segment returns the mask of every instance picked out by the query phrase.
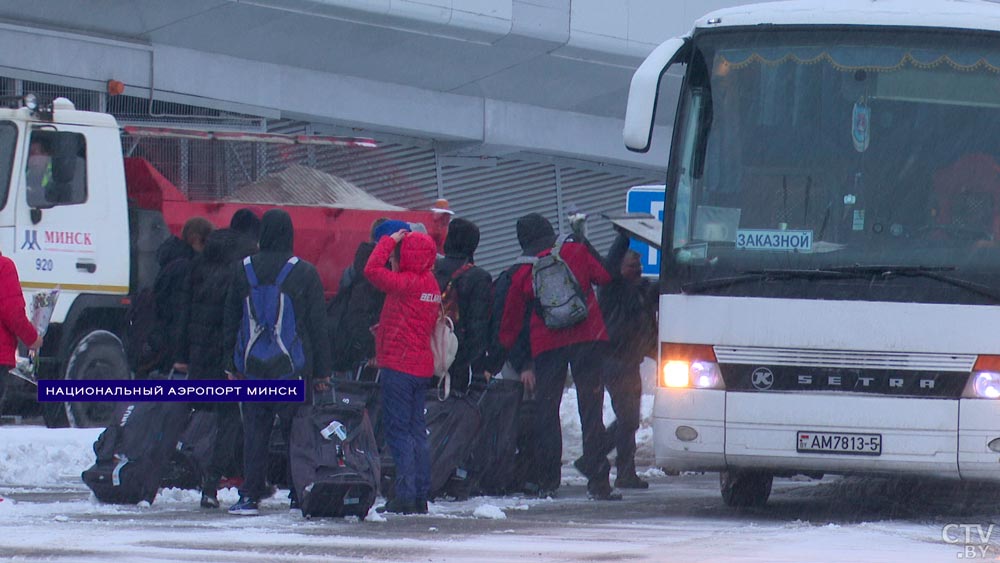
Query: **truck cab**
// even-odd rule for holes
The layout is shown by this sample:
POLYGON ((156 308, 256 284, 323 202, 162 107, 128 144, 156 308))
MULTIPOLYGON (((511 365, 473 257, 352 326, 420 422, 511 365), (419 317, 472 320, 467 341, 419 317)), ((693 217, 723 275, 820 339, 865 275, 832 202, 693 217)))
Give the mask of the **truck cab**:
MULTIPOLYGON (((32 95, 27 95, 19 108, 0 109, 0 251, 15 262, 27 303, 35 291, 59 288, 60 292, 39 362, 39 378, 63 378, 65 365, 75 346, 92 331, 99 329, 113 333, 122 331, 127 306, 130 282, 129 227, 124 173, 118 125, 111 115, 79 111, 66 98, 57 98, 47 107, 40 107, 32 95)), ((104 362, 89 371, 89 377, 126 378, 128 373, 114 373, 111 369, 118 361, 104 362)), ((45 416, 53 426, 64 422, 60 404, 51 406, 45 416)), ((5 399, 8 407, 16 398, 14 392, 5 399)))

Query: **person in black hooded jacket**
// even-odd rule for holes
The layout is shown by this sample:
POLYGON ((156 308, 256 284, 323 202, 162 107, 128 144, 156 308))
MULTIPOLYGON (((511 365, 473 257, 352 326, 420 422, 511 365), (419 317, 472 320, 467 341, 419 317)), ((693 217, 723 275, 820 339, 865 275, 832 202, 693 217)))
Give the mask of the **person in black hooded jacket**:
POLYGON ((182 322, 180 313, 183 309, 183 287, 194 257, 203 250, 208 235, 213 231, 213 226, 206 218, 194 217, 185 222, 180 237, 171 237, 162 243, 156 252, 160 270, 154 282, 153 292, 155 301, 155 321, 149 336, 149 341, 144 343, 145 351, 142 363, 152 370, 166 371, 170 369, 177 355, 176 345, 179 341, 182 322))
MULTIPOLYGON (((302 343, 306 364, 298 376, 306 380, 307 384, 320 389, 328 389, 331 370, 329 344, 325 322, 324 293, 320 277, 312 264, 300 259, 281 286, 281 291, 289 296, 296 318, 296 332, 302 343)), ((259 502, 266 492, 266 475, 269 453, 268 446, 275 416, 278 416, 280 430, 287 444, 291 429, 291 423, 299 404, 293 403, 243 403, 244 429, 244 483, 240 490, 240 500, 228 510, 231 515, 258 515, 259 502)), ((273 209, 266 212, 262 218, 259 246, 260 252, 249 259, 260 284, 272 284, 280 271, 292 256, 294 234, 291 218, 284 210, 273 209)), ((233 353, 243 313, 243 304, 251 292, 242 263, 233 274, 233 282, 227 296, 224 314, 223 334, 228 370, 237 379, 243 375, 236 373, 233 353)), ((294 483, 290 495, 292 508, 299 507, 294 483)))
POLYGON ((454 330, 459 342, 458 351, 450 370, 452 390, 465 392, 473 378, 482 376, 485 370, 485 354, 490 334, 492 279, 488 272, 474 264, 474 253, 480 241, 480 230, 472 221, 459 218, 451 220, 444 245, 445 256, 436 261, 434 275, 444 296, 450 283, 452 291, 457 291, 458 319, 454 330))
POLYGON ((609 392, 616 419, 608 428, 603 453, 608 454, 612 448, 616 449, 617 476, 615 486, 620 488, 648 489, 648 483, 636 475, 635 462, 635 433, 639 426, 642 388, 639 367, 644 358, 656 355, 658 294, 655 284, 643 278, 640 257, 636 252, 628 248, 629 238, 620 232, 609 253, 605 265, 614 280, 600 289, 599 298, 611 348, 608 368, 602 374, 605 386, 609 392))
POLYGON ((258 242, 260 234, 260 219, 251 209, 245 208, 241 208, 235 212, 230 221, 228 230, 233 232, 237 238, 234 248, 235 252, 241 259, 253 254, 256 254, 258 250, 258 242))
MULTIPOLYGON (((174 369, 188 374, 189 379, 225 379, 226 355, 223 334, 223 315, 228 291, 233 282, 233 267, 250 248, 245 242, 245 236, 232 229, 221 229, 210 233, 203 251, 193 262, 183 290, 184 297, 178 355, 174 369)), ((236 460, 242 423, 238 404, 229 402, 214 403, 196 403, 194 408, 214 412, 217 428, 212 447, 212 458, 202 480, 201 507, 206 508, 218 508, 217 492, 222 475, 234 476, 241 474, 242 460, 236 460)))
MULTIPOLYGON (((375 356, 375 338, 370 328, 378 323, 385 298, 385 294, 373 286, 364 275, 364 268, 377 242, 376 230, 391 220, 379 217, 371 226, 371 240, 360 243, 356 251, 353 263, 343 273, 337 295, 331 303, 329 328, 331 333, 333 370, 337 372, 345 372, 353 376, 360 365, 370 362, 375 356)), ((397 230, 404 227, 396 226, 397 230)))

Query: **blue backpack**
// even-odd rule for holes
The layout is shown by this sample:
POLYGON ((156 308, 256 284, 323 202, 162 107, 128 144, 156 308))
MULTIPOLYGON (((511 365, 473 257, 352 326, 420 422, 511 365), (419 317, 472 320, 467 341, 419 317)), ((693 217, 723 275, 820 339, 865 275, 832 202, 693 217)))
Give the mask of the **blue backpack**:
POLYGON ((292 379, 300 376, 305 366, 305 358, 302 341, 298 334, 295 314, 291 298, 280 287, 299 260, 293 256, 284 265, 272 285, 260 285, 249 256, 242 262, 250 287, 249 295, 245 299, 242 318, 234 357, 235 369, 249 379, 292 379))

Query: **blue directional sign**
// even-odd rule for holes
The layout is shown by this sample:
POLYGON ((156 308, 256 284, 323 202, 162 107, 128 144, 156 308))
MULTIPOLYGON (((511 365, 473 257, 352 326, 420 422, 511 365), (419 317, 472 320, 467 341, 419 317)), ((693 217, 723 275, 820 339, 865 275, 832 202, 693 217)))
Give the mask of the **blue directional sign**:
MULTIPOLYGON (((665 185, 654 185, 652 186, 637 186, 629 189, 626 198, 626 213, 648 213, 663 222, 665 185)), ((640 254, 643 268, 643 275, 650 276, 659 276, 660 270, 660 251, 647 244, 633 240, 629 246, 640 254)))

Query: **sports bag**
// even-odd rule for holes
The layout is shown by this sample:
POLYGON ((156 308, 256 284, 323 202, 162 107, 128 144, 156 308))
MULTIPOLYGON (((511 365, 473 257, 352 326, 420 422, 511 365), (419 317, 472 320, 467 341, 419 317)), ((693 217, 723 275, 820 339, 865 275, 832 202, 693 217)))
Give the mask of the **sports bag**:
POLYGON ((293 421, 290 450, 292 478, 298 492, 302 514, 308 517, 332 517, 355 516, 363 520, 367 515, 376 498, 381 477, 380 456, 372 424, 366 407, 372 397, 365 389, 338 388, 340 382, 336 382, 332 393, 327 397, 315 397, 313 405, 301 408, 293 421))
POLYGON ((93 492, 101 503, 136 504, 142 501, 152 503, 161 485, 161 476, 188 420, 190 409, 186 403, 170 402, 117 403, 112 424, 101 433, 94 445, 96 463, 82 473, 82 480, 93 492))

